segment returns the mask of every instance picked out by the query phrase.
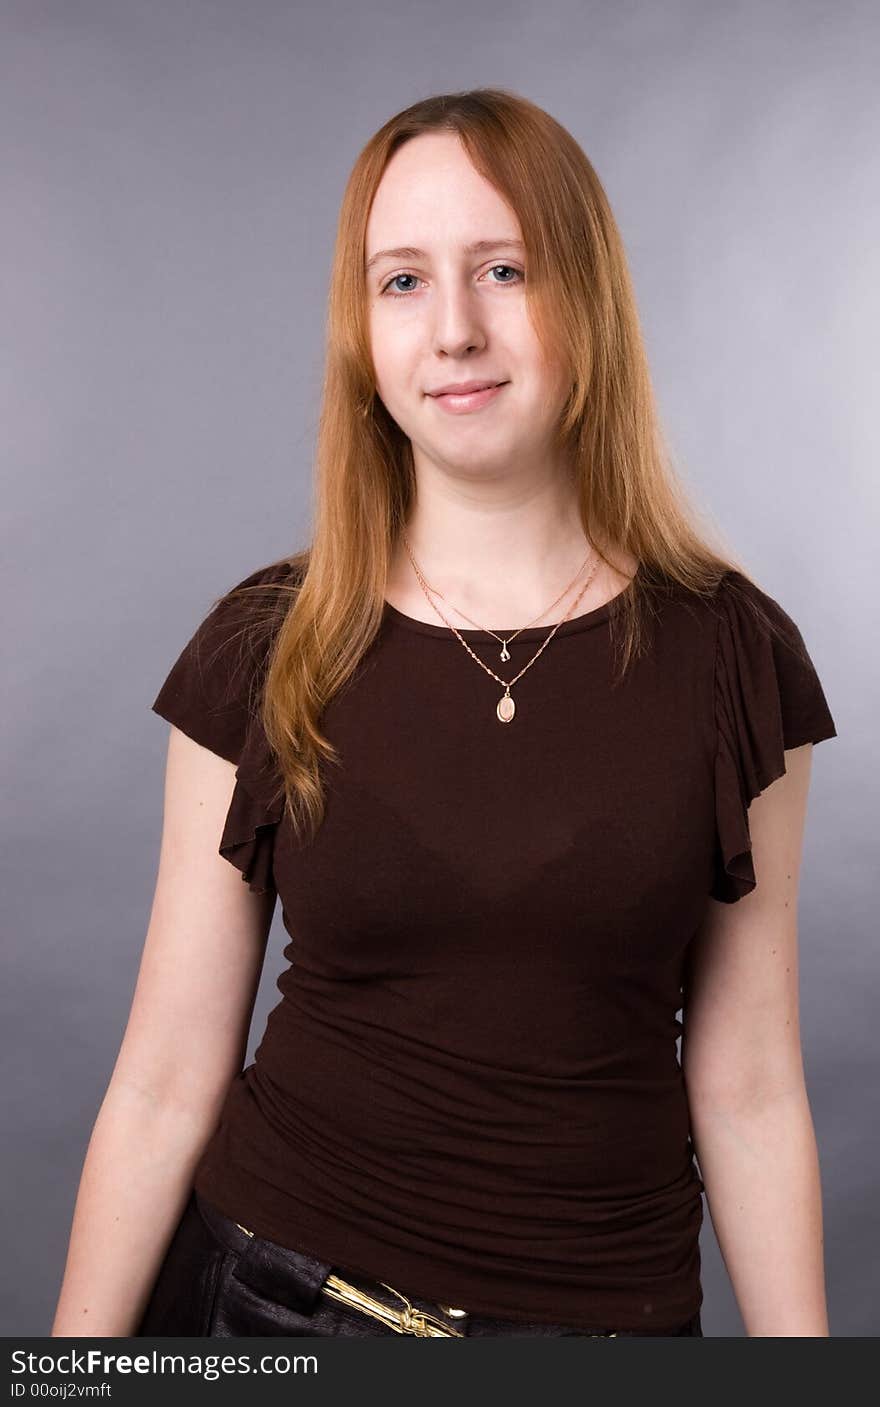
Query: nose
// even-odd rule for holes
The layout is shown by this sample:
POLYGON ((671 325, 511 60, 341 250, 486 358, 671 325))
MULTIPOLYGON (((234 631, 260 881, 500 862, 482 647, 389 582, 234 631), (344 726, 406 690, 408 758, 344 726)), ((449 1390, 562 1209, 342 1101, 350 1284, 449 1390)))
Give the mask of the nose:
POLYGON ((479 304, 479 295, 465 284, 454 281, 444 287, 437 286, 433 303, 433 349, 436 354, 443 353, 451 357, 457 357, 485 346, 487 334, 479 304))

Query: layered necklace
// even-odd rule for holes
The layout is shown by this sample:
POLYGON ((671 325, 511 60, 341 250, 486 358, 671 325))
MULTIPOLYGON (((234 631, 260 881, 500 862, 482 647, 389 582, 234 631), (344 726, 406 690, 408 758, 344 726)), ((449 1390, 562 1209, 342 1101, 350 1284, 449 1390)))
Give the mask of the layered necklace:
MULTIPOLYGON (((415 572, 423 591, 432 607, 456 637, 474 661, 499 684, 504 687, 504 692, 496 704, 496 717, 503 723, 511 723, 517 709, 509 691, 538 659, 560 627, 571 615, 598 570, 599 558, 595 559, 580 591, 563 619, 556 623, 537 651, 524 667, 509 681, 500 677, 477 656, 453 624, 448 620, 432 598, 432 594, 446 600, 441 592, 429 586, 414 557, 407 535, 403 532, 403 540, 415 572)), ((503 663, 510 659, 508 645, 522 632, 551 611, 570 589, 591 557, 589 552, 572 581, 548 608, 543 611, 528 625, 521 627, 506 638, 487 627, 478 624, 457 608, 459 614, 477 628, 494 637, 501 645, 500 659, 503 663)))

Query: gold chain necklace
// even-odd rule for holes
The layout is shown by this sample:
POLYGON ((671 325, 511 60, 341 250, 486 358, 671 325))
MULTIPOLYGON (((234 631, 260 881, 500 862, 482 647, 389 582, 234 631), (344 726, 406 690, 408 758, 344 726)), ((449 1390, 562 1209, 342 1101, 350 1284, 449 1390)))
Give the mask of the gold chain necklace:
MULTIPOLYGON (((455 627, 442 613, 428 593, 435 590, 429 586, 415 561, 406 533, 402 532, 403 540, 414 569, 423 591, 433 608, 479 666, 498 683, 504 686, 505 691, 496 706, 496 715, 501 722, 508 723, 512 721, 516 710, 515 703, 510 694, 510 689, 538 659, 564 621, 571 615, 598 570, 599 560, 595 560, 583 586, 564 618, 555 625, 534 656, 512 680, 506 681, 493 672, 474 652, 455 627)), ((507 645, 529 626, 522 627, 505 639, 487 627, 476 626, 502 643, 501 660, 510 658, 507 645)), ((557 601, 569 590, 583 568, 583 564, 569 585, 561 594, 557 601)), ((445 599, 438 590, 434 593, 445 599)), ((459 613, 469 620, 463 611, 459 613)))

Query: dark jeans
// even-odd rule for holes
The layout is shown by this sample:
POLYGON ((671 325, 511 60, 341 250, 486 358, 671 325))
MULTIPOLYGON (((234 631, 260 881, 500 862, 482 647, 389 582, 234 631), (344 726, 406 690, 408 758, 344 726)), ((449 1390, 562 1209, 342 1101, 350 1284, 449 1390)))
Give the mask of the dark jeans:
MULTIPOLYGON (((196 1336, 219 1337, 274 1336, 341 1336, 361 1337, 395 1334, 397 1330, 356 1308, 327 1297, 321 1290, 331 1273, 397 1311, 404 1303, 377 1282, 304 1253, 244 1232, 193 1190, 167 1251, 136 1336, 196 1336)), ((464 1336, 602 1336, 611 1332, 608 1326, 597 1326, 593 1332, 563 1324, 541 1324, 492 1318, 469 1313, 463 1318, 452 1317, 436 1302, 411 1294, 403 1288, 412 1306, 464 1336)), ((618 1336, 702 1336, 699 1312, 685 1324, 671 1329, 617 1330, 618 1336)))

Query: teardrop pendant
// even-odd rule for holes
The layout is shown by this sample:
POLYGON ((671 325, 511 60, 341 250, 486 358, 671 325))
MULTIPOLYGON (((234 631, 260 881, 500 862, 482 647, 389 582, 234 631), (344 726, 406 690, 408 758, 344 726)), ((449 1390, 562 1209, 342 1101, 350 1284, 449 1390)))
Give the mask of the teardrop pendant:
POLYGON ((504 662, 509 661, 510 657, 509 651, 507 649, 507 643, 505 640, 502 644, 502 650, 500 656, 501 661, 504 662))
POLYGON ((497 704, 496 711, 499 720, 505 723, 509 723, 513 719, 515 712, 515 705, 514 701, 507 690, 497 704))

